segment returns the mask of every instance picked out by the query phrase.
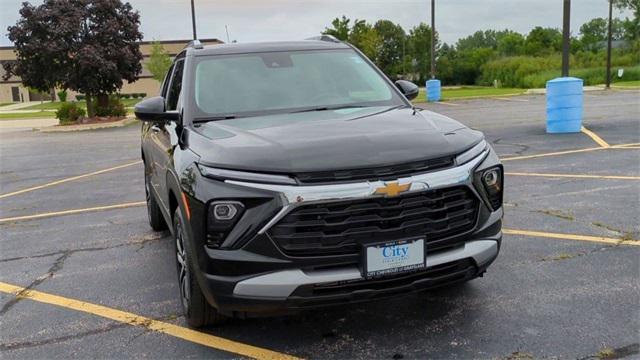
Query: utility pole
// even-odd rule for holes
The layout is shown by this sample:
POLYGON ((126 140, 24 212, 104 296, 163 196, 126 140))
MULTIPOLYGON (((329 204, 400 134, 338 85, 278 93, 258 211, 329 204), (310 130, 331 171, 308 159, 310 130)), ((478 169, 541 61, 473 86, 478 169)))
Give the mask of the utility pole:
POLYGON ((606 88, 609 89, 611 82, 611 64, 612 42, 612 16, 613 0, 609 0, 609 17, 608 28, 607 51, 606 74, 606 88))
POLYGON ((571 0, 564 0, 563 13, 563 37, 562 60, 562 77, 569 77, 569 64, 570 42, 570 14, 571 0))
POLYGON ((230 39, 229 34, 228 27, 226 24, 225 27, 226 35, 227 39, 227 43, 230 43, 230 39))
POLYGON ((191 8, 192 24, 193 36, 193 40, 197 40, 196 28, 195 13, 194 0, 191 0, 191 8))
POLYGON ((435 70, 436 72, 435 63, 435 0, 431 0, 431 63, 431 67, 430 71, 431 79, 435 79, 435 70))

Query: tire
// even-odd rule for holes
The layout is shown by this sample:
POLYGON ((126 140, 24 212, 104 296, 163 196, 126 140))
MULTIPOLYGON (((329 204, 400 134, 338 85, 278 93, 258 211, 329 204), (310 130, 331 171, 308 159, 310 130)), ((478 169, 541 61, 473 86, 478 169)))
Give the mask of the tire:
POLYGON ((190 244, 187 238, 184 229, 185 224, 179 207, 175 212, 173 219, 174 233, 174 248, 176 256, 176 261, 181 304, 183 309, 183 312, 189 326, 197 328, 209 325, 216 325, 224 322, 226 318, 218 313, 217 310, 210 305, 205 298, 194 274, 192 257, 190 255, 190 244))
POLYGON ((145 191, 147 210, 148 216, 148 220, 151 227, 154 231, 162 231, 168 229, 166 222, 163 216, 160 208, 154 195, 152 194, 150 181, 146 167, 145 168, 145 191))

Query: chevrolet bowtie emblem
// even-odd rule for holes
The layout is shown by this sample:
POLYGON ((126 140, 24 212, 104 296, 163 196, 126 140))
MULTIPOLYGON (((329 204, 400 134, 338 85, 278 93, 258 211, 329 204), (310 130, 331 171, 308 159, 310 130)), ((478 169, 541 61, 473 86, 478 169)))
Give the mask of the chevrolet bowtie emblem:
POLYGON ((411 186, 411 183, 399 185, 397 181, 393 181, 395 182, 390 182, 385 184, 385 186, 376 189, 374 194, 380 195, 395 196, 399 195, 399 194, 409 190, 411 186))

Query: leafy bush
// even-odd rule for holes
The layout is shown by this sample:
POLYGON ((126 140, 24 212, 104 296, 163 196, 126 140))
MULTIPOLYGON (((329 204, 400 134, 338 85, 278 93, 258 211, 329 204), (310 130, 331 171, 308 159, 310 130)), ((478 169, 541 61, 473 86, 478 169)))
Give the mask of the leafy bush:
POLYGON ((62 90, 62 91, 57 92, 57 95, 61 102, 66 102, 68 94, 66 90, 62 90))
POLYGON ((145 98, 147 95, 147 93, 140 93, 139 96, 140 94, 140 98, 145 98))
POLYGON ((78 94, 77 96, 76 94, 76 98, 78 101, 82 101, 85 100, 85 95, 78 94))
MULTIPOLYGON (((605 83, 606 73, 606 69, 602 67, 597 68, 570 69, 570 76, 583 79, 585 85, 597 85, 605 83)), ((546 86, 546 82, 561 75, 561 71, 559 70, 551 70, 527 76, 523 79, 523 86, 529 88, 542 88, 546 86)), ((624 67, 612 66, 612 82, 621 81, 640 80, 640 66, 630 67, 624 67), (622 78, 617 77, 617 68, 623 68, 624 72, 622 78)))
POLYGON ((85 112, 84 108, 80 107, 76 102, 63 102, 60 106, 56 113, 56 117, 61 125, 65 125, 70 124, 77 123, 78 119, 85 116, 85 112))
POLYGON ((108 116, 119 117, 126 116, 127 113, 124 104, 120 100, 118 94, 113 94, 109 97, 109 101, 107 106, 96 106, 95 112, 97 116, 108 116))
POLYGON ((528 87, 524 83, 524 77, 554 69, 560 69, 561 65, 561 60, 559 56, 539 57, 517 56, 515 57, 507 57, 487 62, 481 67, 482 71, 478 82, 483 85, 491 85, 494 80, 498 80, 504 87, 524 88, 528 87))
POLYGON ((122 93, 121 98, 128 99, 131 97, 131 94, 123 94, 122 93))
POLYGON ((137 93, 134 93, 130 94, 130 97, 133 99, 137 98, 137 93))

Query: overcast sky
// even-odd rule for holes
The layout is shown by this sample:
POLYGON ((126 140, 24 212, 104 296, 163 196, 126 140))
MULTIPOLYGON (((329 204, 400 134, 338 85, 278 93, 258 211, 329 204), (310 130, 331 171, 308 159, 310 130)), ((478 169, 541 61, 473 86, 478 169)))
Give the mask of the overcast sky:
MULTIPOLYGON (((345 15, 350 18, 364 19, 373 22, 382 18, 398 23, 406 30, 417 24, 430 21, 430 0, 195 0, 198 38, 218 38, 226 42, 225 24, 228 26, 230 38, 239 42, 300 39, 317 35, 337 16, 345 15)), ((563 0, 436 0, 436 29, 445 42, 451 43, 480 29, 510 29, 525 33, 535 26, 554 27, 561 28, 563 0)), ((142 19, 142 30, 146 40, 190 39, 191 34, 190 0, 130 0, 132 6, 140 11, 142 19)), ((577 35, 580 24, 594 17, 607 17, 608 5, 607 0, 572 0, 572 32, 577 35)), ((6 36, 6 28, 16 22, 22 0, 0 0, 0 17, 1 45, 11 45, 6 36)), ((31 0, 35 5, 42 2, 37 0, 31 0)))

